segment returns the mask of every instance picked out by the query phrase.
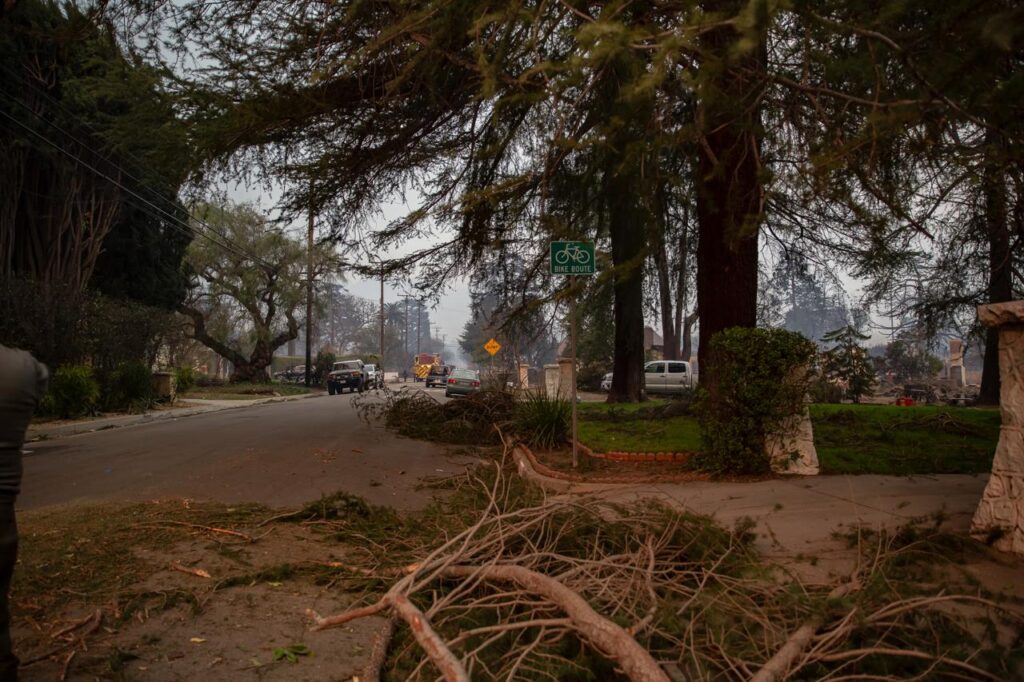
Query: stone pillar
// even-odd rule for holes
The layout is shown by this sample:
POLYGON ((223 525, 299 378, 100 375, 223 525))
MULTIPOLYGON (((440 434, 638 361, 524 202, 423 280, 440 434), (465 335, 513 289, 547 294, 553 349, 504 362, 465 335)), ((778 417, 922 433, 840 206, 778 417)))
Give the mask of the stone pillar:
POLYGON ((518 369, 519 371, 519 387, 524 390, 529 389, 529 363, 519 363, 518 369))
POLYGON ((169 403, 173 403, 176 398, 176 377, 174 373, 168 372, 155 372, 152 376, 152 383, 154 392, 159 400, 169 403))
POLYGON ((549 364, 544 366, 544 388, 545 392, 548 397, 557 397, 560 392, 560 367, 556 364, 549 364))
MULTIPOLYGON (((806 400, 801 412, 792 416, 786 420, 779 432, 766 438, 766 449, 769 455, 772 469, 776 473, 796 475, 819 475, 820 467, 813 438, 813 428, 806 400)), ((791 371, 790 380, 799 383, 804 381, 808 372, 808 367, 801 367, 791 371)))
POLYGON ((992 545, 1003 551, 1024 555, 1024 300, 978 306, 978 318, 984 325, 999 328, 999 352, 1001 428, 990 477, 973 519, 971 533, 981 539, 993 540, 992 545))
POLYGON ((805 405, 801 414, 795 415, 788 420, 781 431, 768 439, 767 447, 773 471, 781 474, 804 475, 819 475, 820 468, 813 437, 813 428, 808 407, 805 405))
POLYGON ((573 362, 572 358, 558 358, 559 374, 559 390, 563 398, 571 400, 572 392, 573 372, 572 374, 573 362))

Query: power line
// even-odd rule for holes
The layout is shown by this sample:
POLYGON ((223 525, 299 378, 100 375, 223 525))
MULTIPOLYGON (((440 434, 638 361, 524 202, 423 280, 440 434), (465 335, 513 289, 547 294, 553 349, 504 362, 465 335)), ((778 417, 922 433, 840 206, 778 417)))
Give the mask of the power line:
MULTIPOLYGON (((189 225, 176 216, 156 205, 140 194, 71 152, 45 135, 35 130, 5 111, 0 110, 0 114, 32 135, 38 138, 74 161, 154 210, 160 215, 149 213, 150 217, 161 218, 170 221, 170 226, 175 228, 190 236, 197 235, 206 239, 217 246, 237 255, 257 261, 266 267, 273 267, 270 263, 238 246, 226 238, 222 237, 225 241, 219 241, 205 232, 189 225)), ((210 229, 207 223, 190 215, 196 221, 210 229)))
MULTIPOLYGON (((189 217, 204 228, 218 237, 220 242, 196 226, 189 225, 178 218, 94 167, 37 131, 26 125, 5 112, 0 111, 5 117, 103 178, 147 204, 175 224, 180 225, 188 236, 197 235, 204 238, 221 248, 254 260, 266 267, 273 266, 260 257, 248 251, 214 228, 205 221, 189 213, 189 217)), ((45 118, 22 101, 7 93, 8 98, 28 111, 44 123, 54 128, 83 148, 91 148, 80 139, 56 123, 45 118)), ((101 154, 101 158, 116 168, 118 172, 133 180, 141 187, 147 186, 140 178, 125 170, 122 165, 101 154)), ((69 115, 73 115, 64 105, 37 86, 21 78, 22 83, 26 84, 69 115)), ((153 192, 153 196, 176 209, 177 205, 153 192)), ((78 121, 85 126, 98 133, 88 122, 78 121)), ((149 213, 150 217, 158 218, 161 216, 149 213)), ((125 154, 137 159, 127 150, 125 154)))

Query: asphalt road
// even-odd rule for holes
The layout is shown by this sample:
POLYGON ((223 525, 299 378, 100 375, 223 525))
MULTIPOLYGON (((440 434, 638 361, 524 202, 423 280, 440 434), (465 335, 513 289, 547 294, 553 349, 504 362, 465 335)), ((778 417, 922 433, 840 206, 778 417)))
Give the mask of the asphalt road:
POLYGON ((225 411, 26 444, 22 490, 17 507, 24 510, 75 502, 160 499, 176 497, 227 502, 256 502, 279 507, 294 507, 341 489, 358 494, 373 502, 405 509, 421 507, 432 493, 415 489, 423 476, 442 476, 462 470, 468 459, 449 456, 440 446, 394 436, 378 426, 370 427, 357 417, 350 393, 225 411))

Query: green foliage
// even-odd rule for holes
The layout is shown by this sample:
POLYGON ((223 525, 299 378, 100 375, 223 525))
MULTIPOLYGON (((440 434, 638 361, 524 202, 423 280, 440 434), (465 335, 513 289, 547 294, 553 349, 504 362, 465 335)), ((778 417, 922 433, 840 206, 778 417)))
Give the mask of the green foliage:
POLYGON ((104 382, 104 404, 107 409, 116 410, 127 410, 133 412, 144 411, 152 407, 155 402, 155 393, 152 380, 152 372, 147 364, 137 361, 130 361, 121 364, 113 371, 108 374, 104 382))
POLYGON ((173 308, 184 296, 185 280, 180 263, 192 234, 168 215, 181 219, 185 211, 176 195, 195 159, 184 125, 176 115, 176 104, 162 82, 163 72, 129 56, 118 46, 109 23, 97 21, 95 13, 76 3, 24 0, 8 5, 0 15, 0 110, 4 115, 0 133, 0 147, 5 150, 5 165, 0 171, 0 184, 15 189, 0 196, 0 233, 38 234, 41 240, 15 239, 4 265, 19 275, 67 285, 81 292, 87 285, 113 298, 134 300, 165 309, 173 308), (114 177, 127 193, 102 175, 114 177), (144 196, 144 203, 130 194, 144 196))
POLYGON ((100 395, 100 386, 91 367, 76 365, 58 367, 51 378, 48 390, 42 402, 42 412, 63 418, 73 418, 91 414, 95 411, 100 395))
POLYGON ((312 380, 313 384, 322 386, 326 384, 326 379, 333 365, 337 360, 335 354, 329 352, 319 351, 316 356, 314 363, 313 375, 312 380))
POLYGON ((517 404, 514 412, 513 427, 517 435, 533 448, 549 449, 564 443, 570 438, 571 403, 567 400, 558 397, 552 398, 540 393, 530 392, 525 399, 517 404))
POLYGON ((281 647, 273 649, 272 656, 274 661, 286 661, 290 663, 297 663, 300 656, 310 656, 313 652, 306 645, 300 644, 294 644, 287 647, 281 647))
POLYGON ((812 403, 841 403, 843 399, 843 388, 819 373, 811 383, 808 389, 808 394, 812 403))
POLYGON ((876 382, 874 367, 868 356, 866 349, 859 345, 859 341, 869 340, 870 335, 860 333, 854 326, 847 326, 829 332, 822 337, 823 341, 835 344, 833 348, 822 354, 822 371, 827 379, 845 384, 845 395, 855 403, 859 403, 861 397, 869 393, 876 382))
POLYGON ((197 377, 197 372, 191 367, 180 367, 175 369, 175 379, 176 393, 182 394, 187 392, 196 385, 197 377))
POLYGON ((894 382, 899 383, 917 380, 926 380, 935 376, 943 367, 942 361, 929 353, 919 344, 909 339, 899 338, 886 346, 881 368, 894 382))
POLYGON ((710 339, 715 367, 707 390, 703 390, 699 403, 704 450, 693 460, 698 467, 714 473, 743 474, 764 474, 770 472, 770 462, 765 446, 766 439, 789 417, 800 412, 810 378, 805 370, 815 355, 815 345, 799 334, 779 329, 736 328, 722 331, 710 339))

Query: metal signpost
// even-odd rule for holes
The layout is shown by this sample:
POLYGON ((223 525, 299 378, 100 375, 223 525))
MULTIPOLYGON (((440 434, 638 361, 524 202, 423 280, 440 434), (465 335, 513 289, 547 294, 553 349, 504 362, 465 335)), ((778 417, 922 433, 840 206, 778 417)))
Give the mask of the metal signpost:
MULTIPOLYGON (((550 273, 554 275, 566 275, 571 277, 596 274, 594 243, 578 241, 552 241, 550 245, 550 273)), ((578 469, 577 434, 577 389, 576 308, 576 291, 570 291, 570 320, 571 376, 571 416, 572 466, 578 469)), ((572 289, 573 280, 569 280, 572 289)))
POLYGON ((483 347, 488 352, 491 357, 490 367, 491 375, 491 381, 495 381, 494 360, 495 355, 499 352, 502 346, 493 336, 483 347))

